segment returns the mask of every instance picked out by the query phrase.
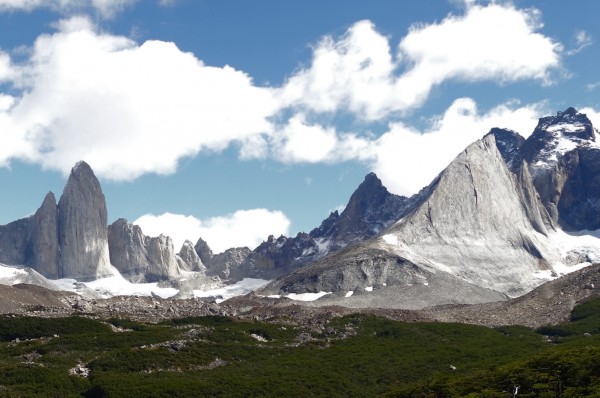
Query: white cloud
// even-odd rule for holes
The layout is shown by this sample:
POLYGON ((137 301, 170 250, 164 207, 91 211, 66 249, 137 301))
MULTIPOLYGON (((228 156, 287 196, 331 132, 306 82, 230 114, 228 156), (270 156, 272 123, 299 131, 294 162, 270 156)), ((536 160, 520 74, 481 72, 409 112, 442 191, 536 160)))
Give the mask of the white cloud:
POLYGON ((514 104, 505 104, 492 109, 484 114, 479 113, 475 101, 469 98, 462 98, 456 100, 445 112, 442 116, 434 120, 430 128, 420 131, 400 123, 391 124, 389 131, 375 141, 373 152, 373 169, 390 191, 397 194, 412 195, 428 184, 469 144, 479 139, 493 127, 498 127, 512 129, 527 137, 533 132, 539 117, 544 113, 542 104, 535 104, 517 108, 514 104))
MULTIPOLYGON (((579 112, 587 115, 587 116, 590 120, 595 128, 600 131, 600 111, 598 111, 593 108, 589 107, 584 107, 586 108, 579 109, 579 112)), ((597 137, 597 139, 600 139, 600 137, 597 137)))
POLYGON ((91 8, 98 12, 102 17, 110 18, 127 7, 133 5, 138 0, 0 0, 0 11, 12 11, 17 10, 30 11, 36 8, 48 8, 60 12, 77 12, 91 8))
POLYGON ((403 112, 419 106, 427 99, 432 88, 450 79, 457 79, 470 82, 487 80, 505 83, 526 79, 534 79, 547 83, 551 81, 550 72, 560 67, 561 45, 536 31, 541 27, 538 11, 517 9, 510 5, 491 4, 482 7, 469 1, 465 15, 459 16, 450 15, 439 23, 414 25, 400 43, 395 56, 391 55, 389 39, 376 31, 371 21, 361 21, 355 24, 337 41, 331 37, 324 38, 315 48, 311 65, 290 77, 279 93, 284 105, 302 107, 318 113, 348 110, 368 120, 375 120, 394 112, 403 112))
POLYGON ((13 73, 13 68, 11 64, 11 60, 9 55, 1 51, 0 52, 0 83, 1 83, 8 80, 12 77, 13 73))
POLYGON ((327 159, 330 154, 336 149, 338 142, 336 133, 333 128, 325 128, 319 125, 309 125, 305 123, 303 116, 299 115, 291 118, 286 126, 274 137, 273 148, 280 160, 291 163, 301 162, 312 163, 321 162, 327 159))
POLYGON ((586 85, 586 90, 589 91, 593 91, 600 87, 600 81, 592 83, 590 83, 586 85))
POLYGON ((145 214, 132 223, 140 226, 145 235, 156 236, 162 234, 172 237, 176 252, 180 249, 185 240, 189 240, 194 243, 201 237, 206 241, 215 253, 220 253, 231 247, 241 247, 245 246, 253 249, 270 235, 289 235, 290 220, 281 211, 272 211, 265 209, 253 209, 249 210, 240 210, 225 216, 213 217, 205 220, 201 220, 195 217, 169 213, 159 215, 145 214))
POLYGON ((355 23, 340 40, 336 41, 331 37, 324 37, 314 50, 311 68, 301 70, 289 79, 281 91, 281 100, 287 105, 306 107, 317 112, 332 112, 342 109, 348 109, 354 112, 363 114, 368 118, 376 118, 392 93, 392 74, 396 66, 392 58, 388 39, 376 31, 372 23, 366 20, 355 23))
MULTIPOLYGON (((98 175, 117 180, 131 179, 146 173, 173 173, 180 158, 195 155, 203 149, 221 150, 235 140, 242 140, 271 129, 266 117, 274 113, 276 108, 269 89, 255 87, 247 75, 228 66, 220 68, 206 66, 192 54, 180 51, 172 42, 148 41, 140 45, 124 37, 97 33, 87 18, 73 18, 58 24, 60 31, 52 35, 44 35, 37 38, 29 64, 21 69, 15 84, 25 90, 11 110, 2 115, 11 121, 8 125, 0 125, 0 136, 3 142, 18 142, 25 150, 12 155, 67 173, 75 162, 82 159, 90 163, 98 175)), ((9 152, 0 161, 6 163, 9 152)))
POLYGON ((497 80, 509 82, 525 79, 535 79, 546 81, 550 79, 549 72, 554 68, 559 67, 561 46, 548 37, 536 32, 541 26, 538 11, 531 9, 517 9, 509 5, 492 4, 485 6, 472 5, 464 16, 449 16, 438 24, 412 26, 408 35, 400 42, 399 49, 405 60, 415 65, 404 74, 396 86, 400 88, 413 88, 420 93, 428 93, 432 86, 449 79, 456 78, 468 81, 497 80))
POLYGON ((576 32, 574 38, 575 46, 576 47, 566 52, 568 56, 574 55, 580 52, 585 48, 593 44, 593 41, 591 37, 587 32, 581 30, 576 32))

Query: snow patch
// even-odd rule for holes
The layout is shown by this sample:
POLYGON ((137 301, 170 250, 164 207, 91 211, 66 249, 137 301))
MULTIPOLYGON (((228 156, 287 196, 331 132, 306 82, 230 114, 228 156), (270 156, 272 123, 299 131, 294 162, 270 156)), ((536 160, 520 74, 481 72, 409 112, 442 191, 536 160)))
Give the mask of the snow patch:
POLYGON ((577 148, 578 144, 572 140, 567 138, 562 137, 557 141, 556 145, 555 150, 563 154, 567 152, 577 148))
POLYGON ((316 293, 299 293, 301 294, 291 293, 284 297, 286 297, 293 300, 300 301, 314 301, 326 295, 332 294, 332 292, 321 292, 323 291, 316 293))
POLYGON ((571 273, 591 264, 600 261, 600 230, 590 231, 566 232, 559 230, 549 235, 551 241, 558 250, 563 260, 563 264, 554 264, 553 267, 556 273, 560 275, 571 273))
POLYGON ((158 283, 132 283, 119 274, 99 279, 89 282, 79 282, 74 279, 67 278, 55 280, 47 280, 61 290, 69 291, 84 295, 86 289, 92 290, 98 294, 103 298, 108 298, 121 295, 136 296, 149 296, 156 295, 162 298, 169 298, 175 296, 179 291, 174 288, 166 288, 158 287, 158 283))
POLYGON ((329 252, 329 248, 331 243, 330 240, 322 238, 315 239, 315 241, 318 248, 318 252, 321 253, 327 253, 329 252))
POLYGON ((348 291, 345 295, 346 298, 351 297, 354 293, 354 291, 348 291))
POLYGON ((370 292, 374 291, 373 290, 373 286, 368 286, 370 287, 365 287, 365 291, 370 292))
POLYGON ((270 282, 269 280, 250 278, 246 278, 236 283, 220 288, 203 291, 204 290, 193 290, 194 297, 202 298, 205 297, 217 297, 216 302, 220 303, 230 298, 246 294, 264 286, 270 282))
MULTIPOLYGON (((25 276, 29 274, 25 271, 25 270, 11 266, 2 264, 0 264, 0 279, 10 279, 17 278, 20 276, 25 276)), ((17 283, 19 282, 14 282, 17 283)))
POLYGON ((546 128, 546 131, 553 133, 557 132, 564 133, 574 133, 582 130, 586 128, 585 127, 582 123, 578 122, 574 122, 576 123, 560 123, 552 125, 546 128))
POLYGON ((394 246, 398 245, 398 237, 394 235, 390 234, 385 234, 387 235, 383 235, 382 238, 386 244, 387 243, 388 245, 392 245, 394 246))

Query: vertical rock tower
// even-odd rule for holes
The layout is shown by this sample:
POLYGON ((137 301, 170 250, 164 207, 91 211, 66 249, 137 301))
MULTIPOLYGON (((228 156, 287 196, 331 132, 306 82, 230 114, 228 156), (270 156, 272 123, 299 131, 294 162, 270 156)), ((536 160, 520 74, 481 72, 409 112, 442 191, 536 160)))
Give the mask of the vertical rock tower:
POLYGON ((58 228, 59 262, 59 278, 65 277, 74 278, 81 281, 97 279, 111 274, 108 240, 107 235, 107 212, 105 200, 99 182, 88 164, 82 161, 74 166, 58 204, 58 228))
POLYGON ((26 263, 48 278, 55 279, 59 277, 59 254, 58 231, 58 210, 54 193, 50 192, 46 196, 41 206, 36 212, 32 218, 31 227, 31 234, 27 256, 26 263))

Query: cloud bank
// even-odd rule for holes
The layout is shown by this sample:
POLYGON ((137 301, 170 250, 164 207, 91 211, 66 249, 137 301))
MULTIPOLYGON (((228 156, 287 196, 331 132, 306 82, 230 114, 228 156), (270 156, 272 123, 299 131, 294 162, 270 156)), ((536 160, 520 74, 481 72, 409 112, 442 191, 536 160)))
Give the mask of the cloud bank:
MULTIPOLYGON (((258 87, 246 73, 227 66, 208 66, 194 54, 181 51, 173 42, 149 41, 140 44, 128 38, 101 32, 87 17, 72 17, 56 24, 54 33, 38 36, 27 59, 16 64, 7 52, 0 52, 0 81, 13 89, 0 94, 0 138, 4 144, 0 150, 0 166, 17 159, 67 173, 77 160, 87 160, 102 179, 131 180, 147 173, 174 174, 181 159, 197 156, 204 151, 220 151, 232 145, 240 148, 240 158, 272 158, 285 163, 312 163, 354 160, 370 163, 391 188, 402 194, 421 187, 463 147, 486 132, 491 121, 503 127, 514 114, 533 116, 536 106, 497 108, 488 115, 478 115, 473 100, 458 100, 427 131, 419 131, 401 122, 402 116, 425 103, 434 87, 450 80, 471 82, 488 81, 507 83, 527 79, 546 84, 560 68, 562 46, 538 32, 541 25, 536 10, 522 10, 509 5, 492 4, 485 6, 469 4, 463 15, 450 15, 438 23, 414 25, 396 47, 368 21, 359 21, 340 37, 325 36, 315 47, 310 65, 293 73, 280 87, 258 87), (390 180, 406 180, 398 162, 391 162, 393 147, 400 153, 419 153, 420 146, 447 148, 442 162, 411 163, 409 183, 390 180), (321 124, 322 117, 341 112, 364 124, 361 131, 339 131, 336 126, 321 124), (389 131, 382 136, 371 135, 368 125, 372 121, 389 123, 389 131), (464 115, 452 124, 450 117, 459 109, 464 115), (436 139, 453 136, 450 141, 436 139), (507 119, 493 116, 499 112, 507 119)), ((43 4, 63 8, 85 4, 107 12, 127 6, 134 0, 62 0, 43 4)), ((31 9, 43 3, 36 0, 0 0, 0 7, 31 9)))
MULTIPOLYGON (((127 181, 148 173, 169 174, 176 172, 180 160, 235 146, 241 159, 274 159, 286 164, 358 161, 370 166, 393 193, 411 195, 429 183, 460 151, 494 127, 507 127, 526 135, 531 133, 539 117, 548 112, 544 103, 526 104, 511 101, 481 112, 473 98, 456 98, 443 113, 432 118, 420 129, 405 122, 406 116, 426 103, 434 89, 447 82, 492 82, 503 85, 525 80, 543 85, 552 84, 562 71, 562 58, 568 54, 559 43, 539 32, 542 26, 539 11, 492 3, 484 6, 468 1, 460 15, 449 15, 437 23, 412 25, 405 36, 395 42, 368 20, 353 23, 341 37, 326 36, 314 45, 312 56, 306 66, 295 71, 278 87, 257 86, 248 74, 228 66, 207 66, 198 55, 182 51, 173 43, 155 40, 139 43, 129 38, 104 32, 87 17, 71 17, 55 23, 53 32, 40 35, 24 57, 11 58, 10 49, 0 49, 0 167, 18 159, 67 174, 76 161, 86 160, 100 178, 127 181), (340 115, 350 121, 348 129, 325 122, 340 115), (385 127, 377 136, 369 130, 372 122, 385 127)), ((291 223, 282 212, 255 208, 205 220, 179 214, 145 215, 135 221, 149 236, 163 233, 173 237, 177 251, 185 239, 204 238, 217 253, 233 245, 255 247, 269 235, 287 234, 291 223)), ((44 7, 64 14, 92 10, 106 19, 134 4, 137 0, 0 0, 0 12, 44 7)), ((575 36, 576 52, 591 44, 591 38, 583 30, 575 36)), ((599 126, 600 118, 595 110, 587 107, 584 111, 599 126)), ((160 0, 159 5, 170 6, 174 1, 160 0)))

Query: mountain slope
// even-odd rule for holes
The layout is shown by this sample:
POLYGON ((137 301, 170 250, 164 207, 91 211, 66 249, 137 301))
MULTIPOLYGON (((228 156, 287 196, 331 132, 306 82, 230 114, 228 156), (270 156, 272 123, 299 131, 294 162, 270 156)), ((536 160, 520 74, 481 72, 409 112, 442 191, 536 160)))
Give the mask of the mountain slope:
POLYGON ((408 198, 392 194, 383 186, 380 180, 374 173, 369 173, 351 196, 347 205, 340 215, 336 210, 316 228, 309 233, 300 233, 295 237, 270 237, 250 253, 238 268, 231 271, 232 280, 239 280, 245 277, 273 279, 313 262, 330 253, 373 236, 406 213, 411 207, 416 197, 408 198))
MULTIPOLYGON (((600 153, 595 144, 594 130, 586 116, 570 108, 554 117, 543 118, 532 136, 525 140, 516 133, 501 129, 494 129, 482 139, 472 144, 462 153, 412 202, 413 206, 384 231, 373 238, 350 248, 332 254, 265 287, 261 294, 282 294, 313 292, 333 292, 332 297, 320 300, 327 303, 350 292, 364 292, 367 287, 374 289, 370 295, 389 296, 390 286, 401 286, 400 292, 410 289, 417 296, 431 295, 429 287, 435 279, 458 285, 454 280, 458 279, 472 288, 463 291, 460 301, 466 303, 475 300, 477 289, 487 289, 514 297, 527 292, 556 275, 576 269, 567 267, 574 262, 591 261, 593 256, 581 256, 561 247, 559 226, 583 228, 595 225, 594 217, 583 216, 593 210, 598 202, 595 189, 600 183, 600 173, 595 172, 595 165, 600 163, 600 153), (387 260, 385 268, 378 265, 383 257, 387 260), (549 200, 548 192, 553 192, 555 196, 549 200)), ((428 305, 456 302, 456 298, 440 293, 428 305)), ((352 295, 343 302, 351 306, 353 301, 372 302, 377 300, 352 295)), ((438 292, 451 292, 452 287, 439 285, 438 292)), ((414 308, 415 299, 401 308, 414 308)))

